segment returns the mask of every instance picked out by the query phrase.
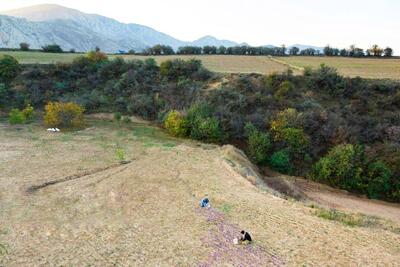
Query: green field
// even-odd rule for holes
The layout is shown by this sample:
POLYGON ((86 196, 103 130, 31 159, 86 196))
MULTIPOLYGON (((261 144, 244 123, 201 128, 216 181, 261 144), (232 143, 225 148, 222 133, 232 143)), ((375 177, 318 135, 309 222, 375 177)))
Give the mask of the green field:
MULTIPOLYGON (((303 68, 308 66, 316 68, 323 64, 336 68, 341 74, 352 77, 359 76, 366 78, 377 78, 400 79, 400 59, 345 58, 341 57, 302 57, 304 56, 272 58, 265 56, 230 56, 212 55, 190 56, 172 55, 174 56, 158 56, 154 57, 158 63, 169 59, 178 58, 185 59, 192 58, 201 59, 205 67, 214 72, 231 73, 252 73, 269 74, 275 72, 282 72, 291 67, 298 75, 303 68)), ((81 54, 73 54, 65 53, 61 54, 34 52, 0 52, 0 55, 7 54, 12 56, 18 59, 20 63, 27 64, 47 64, 60 62, 63 63, 68 63, 81 54)), ((111 55, 110 58, 121 57, 127 60, 138 59, 146 59, 146 56, 130 55, 111 55)))

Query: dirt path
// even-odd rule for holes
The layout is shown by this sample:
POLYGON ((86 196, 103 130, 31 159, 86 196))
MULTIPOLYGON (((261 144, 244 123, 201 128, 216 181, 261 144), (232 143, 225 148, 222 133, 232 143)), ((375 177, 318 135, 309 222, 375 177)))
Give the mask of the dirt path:
POLYGON ((344 191, 334 189, 327 186, 302 179, 297 179, 297 183, 299 187, 310 199, 329 207, 347 212, 364 214, 388 219, 400 225, 400 204, 394 204, 382 201, 363 198, 350 194, 344 191))

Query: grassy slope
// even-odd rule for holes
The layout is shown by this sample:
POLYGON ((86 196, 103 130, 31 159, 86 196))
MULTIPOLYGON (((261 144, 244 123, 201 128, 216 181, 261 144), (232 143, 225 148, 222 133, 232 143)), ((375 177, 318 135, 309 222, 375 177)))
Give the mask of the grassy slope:
POLYGON ((120 128, 110 123, 94 120, 89 128, 81 132, 52 134, 47 132, 38 124, 20 127, 10 127, 4 122, 0 123, 0 242, 7 252, 0 255, 0 265, 11 266, 24 266, 45 265, 100 266, 111 265, 192 266, 204 262, 213 265, 230 264, 255 265, 260 257, 266 265, 285 263, 290 266, 313 265, 359 266, 374 265, 390 266, 400 261, 399 235, 386 230, 364 227, 349 227, 337 222, 322 219, 315 215, 315 211, 301 203, 279 199, 255 187, 232 170, 223 158, 218 147, 199 145, 193 142, 173 139, 156 128, 138 124, 120 128), (111 165, 116 163, 115 151, 116 147, 122 147, 130 164, 115 167, 109 170, 45 188, 33 194, 25 193, 29 186, 111 165), (255 243, 252 248, 234 246, 228 242, 233 238, 231 231, 246 228, 254 235, 255 243), (196 209, 199 199, 208 193, 216 212, 202 213, 196 209))
MULTIPOLYGON (((297 57, 271 58, 264 56, 221 56, 217 55, 203 56, 175 56, 160 56, 155 58, 158 63, 168 59, 179 58, 185 59, 190 58, 197 58, 203 61, 203 64, 210 70, 215 72, 238 73, 253 73, 269 74, 275 72, 281 72, 285 70, 290 66, 294 66, 295 72, 300 73, 299 69, 308 66, 315 68, 319 67, 322 63, 337 68, 342 75, 359 76, 367 78, 381 78, 400 79, 400 59, 362 59, 334 57, 297 57)), ((0 55, 7 54, 14 56, 22 63, 39 63, 44 64, 60 62, 67 63, 72 61, 78 54, 57 54, 34 52, 0 52, 0 55)), ((128 55, 122 56, 110 56, 111 58, 118 57, 122 57, 126 59, 144 59, 149 58, 144 56, 128 55)))

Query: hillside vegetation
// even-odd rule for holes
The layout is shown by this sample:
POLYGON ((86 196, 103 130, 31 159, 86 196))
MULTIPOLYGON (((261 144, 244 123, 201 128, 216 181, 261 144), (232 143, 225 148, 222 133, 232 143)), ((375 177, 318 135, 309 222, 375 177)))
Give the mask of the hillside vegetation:
POLYGON ((3 58, 0 64, 1 86, 1 105, 3 109, 24 108, 28 103, 37 108, 41 108, 50 101, 76 102, 84 107, 87 112, 110 111, 136 115, 164 124, 172 134, 208 142, 237 144, 244 148, 253 161, 261 166, 268 166, 283 173, 302 175, 314 180, 374 198, 400 201, 400 154, 399 150, 400 130, 400 82, 384 80, 367 80, 359 78, 346 78, 338 74, 335 69, 325 66, 315 70, 307 69, 303 75, 295 76, 291 71, 265 76, 257 74, 235 74, 225 75, 212 73, 203 67, 200 61, 194 60, 185 61, 179 60, 165 61, 158 66, 153 59, 126 61, 119 58, 110 60, 100 52, 78 57, 70 64, 62 64, 38 66, 21 66, 10 57, 3 58))

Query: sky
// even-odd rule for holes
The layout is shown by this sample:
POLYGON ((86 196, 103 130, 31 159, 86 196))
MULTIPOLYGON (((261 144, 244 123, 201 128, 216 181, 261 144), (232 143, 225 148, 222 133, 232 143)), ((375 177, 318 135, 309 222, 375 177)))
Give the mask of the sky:
POLYGON ((365 49, 374 44, 378 44, 382 47, 390 46, 394 49, 396 54, 400 55, 400 0, 335 0, 331 1, 311 0, 203 0, 114 0, 110 1, 92 0, 0 0, 0 10, 6 10, 39 4, 53 3, 76 9, 88 13, 93 13, 110 17, 122 22, 143 24, 182 40, 191 41, 206 35, 212 35, 220 39, 227 39, 239 42, 246 42, 253 46, 270 44, 277 45, 305 44, 319 46, 329 45, 341 48, 346 48, 353 44, 365 49))

